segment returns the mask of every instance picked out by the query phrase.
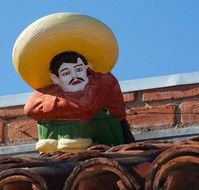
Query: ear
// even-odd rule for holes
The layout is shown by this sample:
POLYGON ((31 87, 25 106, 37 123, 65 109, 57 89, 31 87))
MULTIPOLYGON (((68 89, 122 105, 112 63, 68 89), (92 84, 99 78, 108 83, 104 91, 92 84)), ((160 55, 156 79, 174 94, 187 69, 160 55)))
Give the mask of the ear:
POLYGON ((54 84, 59 84, 59 79, 55 74, 51 73, 50 72, 50 77, 54 84))
POLYGON ((88 66, 87 64, 88 68, 92 70, 92 66, 88 61, 88 66))

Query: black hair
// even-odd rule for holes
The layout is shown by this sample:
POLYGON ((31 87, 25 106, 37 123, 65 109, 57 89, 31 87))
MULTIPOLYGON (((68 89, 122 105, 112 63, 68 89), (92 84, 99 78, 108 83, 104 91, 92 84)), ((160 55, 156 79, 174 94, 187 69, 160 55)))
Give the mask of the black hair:
POLYGON ((50 72, 58 76, 59 78, 59 74, 58 71, 60 67, 63 63, 63 62, 68 63, 77 63, 77 59, 79 58, 83 61, 86 66, 88 63, 85 57, 82 55, 76 52, 70 51, 66 51, 68 52, 63 52, 59 54, 58 54, 51 60, 50 65, 50 72))

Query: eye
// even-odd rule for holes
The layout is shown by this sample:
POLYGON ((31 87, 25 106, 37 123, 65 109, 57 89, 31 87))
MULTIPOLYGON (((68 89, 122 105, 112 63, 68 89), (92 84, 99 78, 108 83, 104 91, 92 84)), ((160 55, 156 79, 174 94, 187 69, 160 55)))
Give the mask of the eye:
POLYGON ((65 76, 70 74, 70 71, 69 70, 64 72, 63 71, 62 76, 65 76))
POLYGON ((80 72, 83 71, 83 68, 80 67, 75 69, 76 72, 80 72))

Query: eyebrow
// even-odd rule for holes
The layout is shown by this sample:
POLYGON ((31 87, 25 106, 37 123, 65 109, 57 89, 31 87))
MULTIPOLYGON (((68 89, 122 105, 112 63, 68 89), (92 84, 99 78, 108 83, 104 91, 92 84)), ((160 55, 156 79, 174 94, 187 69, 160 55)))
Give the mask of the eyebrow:
POLYGON ((65 68, 60 71, 61 72, 66 70, 70 70, 67 68, 65 68))
POLYGON ((79 67, 77 66, 82 66, 84 64, 77 64, 79 65, 75 65, 74 68, 79 67))

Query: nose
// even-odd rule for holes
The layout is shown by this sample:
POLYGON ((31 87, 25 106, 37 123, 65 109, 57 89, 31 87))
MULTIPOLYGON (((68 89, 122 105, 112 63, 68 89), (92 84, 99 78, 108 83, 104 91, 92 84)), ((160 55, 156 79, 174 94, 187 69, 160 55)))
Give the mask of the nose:
POLYGON ((73 69, 71 69, 71 76, 74 78, 78 77, 77 76, 77 74, 75 70, 73 69))

